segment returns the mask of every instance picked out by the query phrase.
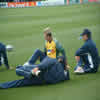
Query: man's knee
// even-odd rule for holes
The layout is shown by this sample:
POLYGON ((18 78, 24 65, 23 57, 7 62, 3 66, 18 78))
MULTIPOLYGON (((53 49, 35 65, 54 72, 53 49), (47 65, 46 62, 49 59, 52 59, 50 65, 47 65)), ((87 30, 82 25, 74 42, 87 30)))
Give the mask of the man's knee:
POLYGON ((41 52, 41 50, 40 49, 36 49, 35 52, 36 54, 40 54, 41 52))
POLYGON ((16 69, 18 69, 22 67, 23 66, 17 66, 16 69))

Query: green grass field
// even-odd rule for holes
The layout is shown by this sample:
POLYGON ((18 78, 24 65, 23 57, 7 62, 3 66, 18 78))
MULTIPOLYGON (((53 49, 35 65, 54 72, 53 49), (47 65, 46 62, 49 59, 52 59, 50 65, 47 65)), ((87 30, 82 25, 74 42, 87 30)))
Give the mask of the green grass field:
MULTIPOLYGON (((33 86, 20 88, 16 88, 4 90, 0 90, 0 100, 100 100, 100 71, 96 74, 90 74, 78 76, 73 74, 73 69, 75 65, 74 55, 76 50, 83 44, 82 40, 78 40, 79 35, 83 30, 85 28, 89 28, 93 33, 93 38, 96 43, 100 53, 100 4, 85 4, 83 5, 59 6, 53 7, 46 7, 24 8, 20 8, 16 9, 12 8, 6 9, 0 9, 0 42, 2 42, 6 44, 12 44, 14 47, 14 51, 8 53, 10 65, 16 67, 16 65, 23 64, 32 54, 36 48, 40 48, 42 51, 44 46, 43 29, 46 27, 51 27, 55 37, 62 43, 66 51, 68 58, 69 65, 71 66, 70 73, 71 71, 71 79, 70 81, 66 81, 55 85, 33 86)), ((0 69, 0 83, 17 79, 22 78, 17 76, 16 75, 14 70, 7 71, 5 67, 3 65, 0 69)))

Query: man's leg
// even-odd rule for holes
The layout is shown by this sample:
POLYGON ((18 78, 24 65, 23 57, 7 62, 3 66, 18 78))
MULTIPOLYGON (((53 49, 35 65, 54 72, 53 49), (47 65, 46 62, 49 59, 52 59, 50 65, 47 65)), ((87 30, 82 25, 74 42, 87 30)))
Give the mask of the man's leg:
MULTIPOLYGON (((36 76, 40 76, 41 74, 52 66, 57 63, 57 59, 53 59, 48 57, 45 57, 44 59, 40 64, 36 65, 30 65, 22 66, 25 68, 24 71, 27 70, 28 71, 29 70, 30 71, 31 70, 32 75, 36 76), (36 69, 37 69, 37 71, 33 71, 36 69)), ((18 72, 19 72, 19 71, 18 70, 18 72)), ((22 74, 22 76, 23 76, 23 75, 22 74)))
POLYGON ((83 64, 83 57, 81 56, 75 56, 75 57, 77 64, 75 68, 74 69, 74 73, 79 74, 83 74, 84 73, 83 64))
POLYGON ((79 74, 82 70, 82 73, 91 73, 96 72, 94 68, 93 62, 92 61, 92 57, 90 55, 86 54, 83 55, 79 57, 80 56, 76 57, 75 57, 77 62, 78 62, 76 67, 75 68, 75 72, 79 72, 79 74), (84 62, 84 66, 83 64, 84 62))
POLYGON ((88 54, 84 55, 83 58, 84 63, 83 68, 85 73, 96 73, 97 71, 94 67, 93 60, 92 62, 92 57, 88 54))
POLYGON ((19 76, 24 76, 24 78, 26 78, 30 79, 34 76, 39 76, 40 76, 41 72, 39 69, 36 73, 35 72, 33 76, 33 74, 32 70, 38 66, 39 65, 30 65, 28 66, 18 66, 16 69, 16 74, 19 76))
POLYGON ((88 65, 84 65, 83 68, 84 72, 87 73, 96 73, 96 71, 95 70, 90 68, 88 65))
POLYGON ((5 49, 3 52, 2 50, 2 56, 4 60, 4 63, 7 69, 9 69, 8 59, 7 54, 5 49))
POLYGON ((1 51, 0 54, 0 67, 2 65, 1 58, 1 51))
POLYGON ((21 66, 17 66, 16 69, 16 74, 19 76, 24 76, 26 78, 31 79, 32 77, 31 71, 33 68, 21 66))
POLYGON ((27 86, 36 85, 40 85, 44 84, 43 80, 37 77, 32 78, 34 79, 27 79, 27 78, 19 80, 12 81, 0 84, 0 88, 2 89, 13 88, 27 86))
POLYGON ((42 50, 36 49, 35 53, 33 54, 29 61, 29 64, 35 64, 38 59, 40 58, 40 62, 41 61, 45 58, 45 54, 41 51, 42 50))
POLYGON ((75 70, 79 67, 81 67, 83 63, 82 57, 78 56, 75 56, 75 59, 77 63, 76 67, 73 69, 75 70))

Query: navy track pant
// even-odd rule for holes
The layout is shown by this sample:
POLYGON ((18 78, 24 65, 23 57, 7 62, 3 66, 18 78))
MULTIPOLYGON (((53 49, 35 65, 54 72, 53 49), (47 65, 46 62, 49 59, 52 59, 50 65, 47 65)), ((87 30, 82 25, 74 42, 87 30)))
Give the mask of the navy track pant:
POLYGON ((16 74, 19 76, 24 76, 24 79, 17 80, 8 82, 1 84, 0 83, 0 88, 6 88, 4 89, 9 88, 13 88, 26 86, 37 85, 42 85, 44 83, 42 78, 40 77, 32 77, 31 70, 34 68, 32 67, 28 67, 18 66, 16 69, 16 74))
POLYGON ((85 54, 81 56, 80 55, 80 60, 77 65, 74 69, 75 70, 76 70, 78 66, 83 66, 83 69, 85 73, 94 73, 98 71, 93 67, 95 67, 93 63, 92 58, 89 54, 85 54))

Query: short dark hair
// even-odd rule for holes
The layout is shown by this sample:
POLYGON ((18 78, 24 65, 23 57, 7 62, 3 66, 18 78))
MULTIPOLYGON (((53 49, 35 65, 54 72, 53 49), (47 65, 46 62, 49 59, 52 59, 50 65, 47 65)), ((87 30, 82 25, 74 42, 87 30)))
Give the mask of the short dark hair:
POLYGON ((53 35, 51 34, 53 33, 49 32, 48 31, 47 36, 51 37, 53 35))

